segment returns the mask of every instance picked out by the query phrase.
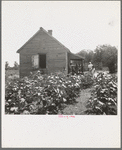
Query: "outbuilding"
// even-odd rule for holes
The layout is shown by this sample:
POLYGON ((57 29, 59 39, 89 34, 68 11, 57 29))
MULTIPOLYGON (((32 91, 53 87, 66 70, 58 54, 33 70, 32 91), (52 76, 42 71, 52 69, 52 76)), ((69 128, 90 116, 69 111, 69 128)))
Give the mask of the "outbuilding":
POLYGON ((62 44, 55 38, 52 35, 52 30, 48 30, 48 32, 44 29, 41 27, 34 36, 33 36, 16 52, 19 53, 20 63, 20 67, 19 74, 20 72, 20 77, 28 76, 30 73, 31 72, 36 70, 40 70, 45 73, 48 73, 60 71, 65 71, 65 72, 67 75, 70 71, 70 65, 74 64, 74 66, 77 62, 77 64, 81 64, 83 67, 83 62, 84 58, 78 55, 71 53, 69 49, 67 48, 62 44))

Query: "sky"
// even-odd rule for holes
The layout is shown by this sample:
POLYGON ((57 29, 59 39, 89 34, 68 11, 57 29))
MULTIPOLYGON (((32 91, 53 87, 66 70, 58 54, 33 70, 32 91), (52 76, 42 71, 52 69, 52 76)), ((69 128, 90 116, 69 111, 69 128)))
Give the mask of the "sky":
POLYGON ((40 27, 43 27, 46 31, 53 30, 53 36, 64 45, 69 48, 71 52, 76 53, 84 49, 88 49, 93 50, 99 45, 106 44, 120 48, 120 1, 2 1, 2 58, 3 62, 8 61, 10 66, 13 66, 15 61, 19 62, 19 54, 15 52, 22 46, 38 31, 40 27))

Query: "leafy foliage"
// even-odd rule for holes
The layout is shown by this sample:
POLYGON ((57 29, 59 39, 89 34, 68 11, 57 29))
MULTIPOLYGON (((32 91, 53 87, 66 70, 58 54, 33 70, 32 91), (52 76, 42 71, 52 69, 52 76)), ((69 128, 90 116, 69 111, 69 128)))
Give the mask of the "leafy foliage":
POLYGON ((7 60, 5 63, 5 70, 8 70, 9 66, 9 64, 7 60))
POLYGON ((19 69, 19 66, 17 62, 15 60, 14 65, 14 67, 13 67, 15 70, 19 69))
POLYGON ((21 79, 15 78, 6 83, 5 92, 5 110, 6 114, 56 114, 60 113, 61 109, 63 108, 63 104, 67 104, 74 103, 76 98, 79 94, 80 91, 85 84, 86 87, 93 83, 91 78, 87 76, 85 77, 82 75, 77 75, 79 76, 73 75, 65 76, 64 74, 60 73, 56 74, 44 75, 42 75, 39 71, 33 74, 31 73, 29 77, 26 77, 21 79), (88 82, 91 81, 90 83, 88 82))
POLYGON ((104 67, 108 67, 110 72, 111 73, 115 73, 117 68, 117 48, 115 46, 107 45, 98 45, 94 51, 90 50, 83 50, 78 53, 80 55, 85 57, 85 62, 92 62, 93 64, 97 64, 102 63, 104 67))
POLYGON ((86 63, 93 61, 94 54, 92 50, 82 50, 78 53, 76 54, 83 56, 85 58, 85 62, 88 62, 86 63))
POLYGON ((117 78, 116 76, 108 75, 110 74, 99 73, 96 79, 95 86, 94 85, 94 90, 92 91, 92 95, 89 101, 88 106, 88 110, 85 112, 88 114, 105 115, 116 115, 117 113, 117 78))
POLYGON ((100 45, 96 47, 95 52, 94 61, 100 62, 101 61, 103 65, 108 67, 110 72, 110 73, 114 73, 117 67, 117 48, 113 46, 109 45, 100 45))

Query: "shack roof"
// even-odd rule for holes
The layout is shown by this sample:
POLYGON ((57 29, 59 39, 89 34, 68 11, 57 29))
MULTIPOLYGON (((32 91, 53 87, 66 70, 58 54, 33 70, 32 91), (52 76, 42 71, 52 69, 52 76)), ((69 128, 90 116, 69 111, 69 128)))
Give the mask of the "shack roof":
MULTIPOLYGON (((60 45, 64 47, 67 52, 70 52, 70 50, 61 43, 48 32, 44 29, 41 27, 40 28, 27 42, 21 47, 21 48, 17 50, 17 53, 21 53, 20 52, 24 47, 25 45, 26 47, 26 43, 27 44, 36 36, 41 32, 44 32, 45 33, 52 38, 54 39, 52 40, 54 40, 60 44, 60 45)), ((49 31, 50 31, 50 30, 49 29, 49 31)), ((42 33, 42 35, 43 35, 43 34, 42 33)))
POLYGON ((70 59, 79 59, 80 60, 85 58, 81 56, 80 55, 69 52, 69 55, 70 59))
MULTIPOLYGON (((25 47, 27 43, 28 45, 29 41, 30 43, 32 39, 33 41, 33 38, 39 34, 40 32, 44 33, 43 32, 45 33, 52 38, 54 39, 52 40, 54 40, 59 43, 59 44, 65 48, 66 52, 71 53, 69 54, 73 57, 71 58, 79 59, 83 59, 85 58, 77 54, 73 54, 70 50, 61 43, 48 32, 44 29, 41 27, 40 28, 27 42, 21 47, 21 48, 17 50, 17 54, 18 52, 19 54, 24 47, 24 45, 25 47)), ((51 31, 53 30, 48 30, 51 31)), ((42 33, 42 35, 43 35, 43 34, 42 33)))

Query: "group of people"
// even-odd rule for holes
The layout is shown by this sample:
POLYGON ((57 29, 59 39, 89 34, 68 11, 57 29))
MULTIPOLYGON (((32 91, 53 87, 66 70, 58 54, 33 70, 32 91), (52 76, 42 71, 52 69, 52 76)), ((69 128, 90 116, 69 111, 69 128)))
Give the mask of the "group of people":
MULTIPOLYGON (((74 65, 70 64, 69 68, 69 72, 73 75, 74 74, 83 74, 83 64, 77 64, 77 63, 74 65)), ((94 79, 95 76, 95 67, 94 66, 90 61, 88 65, 89 74, 92 76, 93 76, 94 79)))
POLYGON ((95 67, 94 66, 90 61, 88 65, 89 72, 93 77, 94 79, 95 73, 95 67))
POLYGON ((74 65, 70 65, 70 72, 73 74, 71 75, 75 74, 79 74, 83 73, 83 64, 77 64, 77 63, 74 65))

